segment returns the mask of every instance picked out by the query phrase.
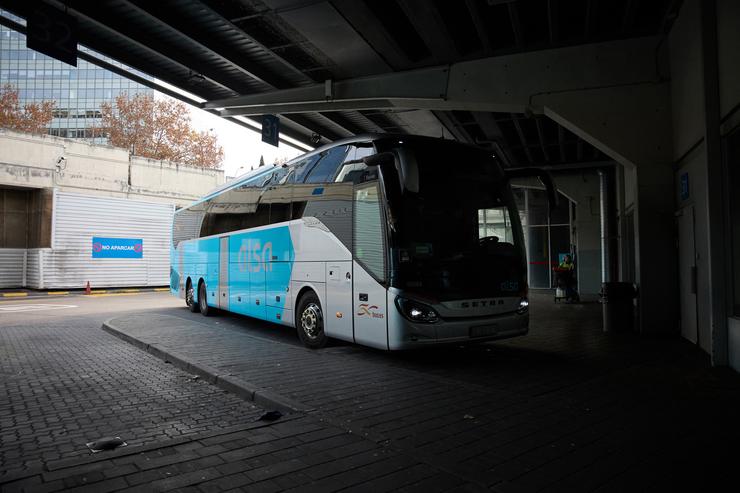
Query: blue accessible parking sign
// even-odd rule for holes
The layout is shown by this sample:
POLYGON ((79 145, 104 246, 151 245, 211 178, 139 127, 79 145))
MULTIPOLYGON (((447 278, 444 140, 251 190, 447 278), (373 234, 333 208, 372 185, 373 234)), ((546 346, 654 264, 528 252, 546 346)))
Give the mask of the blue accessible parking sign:
POLYGON ((143 239, 92 237, 92 258, 143 258, 143 239))

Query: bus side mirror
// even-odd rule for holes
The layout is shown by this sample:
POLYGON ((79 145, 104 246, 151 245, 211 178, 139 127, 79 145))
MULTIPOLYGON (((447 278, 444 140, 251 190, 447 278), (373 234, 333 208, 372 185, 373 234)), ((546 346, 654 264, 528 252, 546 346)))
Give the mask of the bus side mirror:
POLYGON ((380 153, 368 156, 362 158, 362 160, 367 166, 376 167, 381 167, 395 164, 395 157, 393 153, 389 152, 380 153))
POLYGON ((507 179, 537 177, 546 190, 550 210, 553 210, 557 208, 559 203, 558 194, 551 175, 547 171, 537 168, 510 168, 504 170, 507 179))

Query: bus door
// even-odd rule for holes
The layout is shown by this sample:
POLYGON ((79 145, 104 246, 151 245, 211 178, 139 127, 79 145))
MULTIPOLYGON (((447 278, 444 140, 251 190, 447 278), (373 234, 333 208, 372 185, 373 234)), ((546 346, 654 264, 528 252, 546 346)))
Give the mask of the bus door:
POLYGON ((387 319, 387 293, 384 285, 386 268, 385 243, 385 224, 382 217, 380 195, 378 181, 357 186, 354 191, 353 264, 353 294, 354 337, 357 343, 388 350, 387 319))
POLYGON ((352 261, 340 261, 338 262, 326 262, 326 294, 324 324, 325 331, 327 335, 349 341, 353 341, 352 296, 352 261))
POLYGON ((219 262, 218 301, 217 305, 219 309, 228 310, 229 308, 229 236, 220 237, 219 262))

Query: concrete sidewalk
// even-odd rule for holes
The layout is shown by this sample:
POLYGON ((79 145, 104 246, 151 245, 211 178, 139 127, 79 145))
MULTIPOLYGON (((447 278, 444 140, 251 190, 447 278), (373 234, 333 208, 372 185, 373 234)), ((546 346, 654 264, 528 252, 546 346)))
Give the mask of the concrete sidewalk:
MULTIPOLYGON (((552 306, 541 301, 533 314, 532 334, 528 338, 464 348, 444 348, 414 353, 385 353, 347 344, 316 351, 277 342, 237 328, 217 327, 213 321, 194 321, 170 315, 121 317, 108 322, 105 329, 153 354, 259 404, 311 416, 330 427, 339 428, 430 469, 426 472, 450 475, 458 482, 501 491, 574 490, 620 490, 690 484, 707 485, 714 465, 737 457, 734 445, 740 436, 740 423, 734 418, 740 410, 740 380, 733 372, 709 369, 703 354, 683 340, 643 340, 631 334, 602 334, 598 326, 598 306, 552 306)), ((403 487, 389 479, 389 490, 403 487)))

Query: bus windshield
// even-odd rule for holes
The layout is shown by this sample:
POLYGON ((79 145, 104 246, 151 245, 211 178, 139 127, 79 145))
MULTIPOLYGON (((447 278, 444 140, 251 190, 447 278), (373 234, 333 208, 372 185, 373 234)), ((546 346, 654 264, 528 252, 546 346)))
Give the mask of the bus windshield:
POLYGON ((521 227, 511 190, 500 168, 489 153, 452 143, 427 141, 416 145, 410 143, 392 150, 398 157, 400 181, 403 188, 399 198, 392 202, 389 217, 391 231, 392 285, 426 298, 440 301, 494 297, 517 296, 525 289, 526 277, 525 257, 521 227))

